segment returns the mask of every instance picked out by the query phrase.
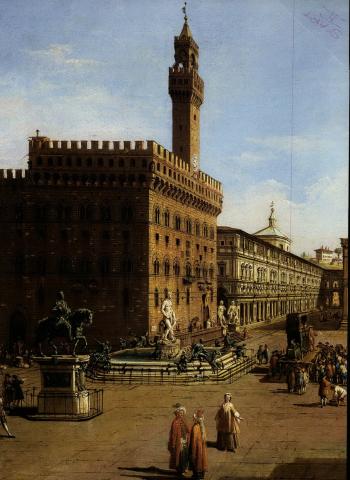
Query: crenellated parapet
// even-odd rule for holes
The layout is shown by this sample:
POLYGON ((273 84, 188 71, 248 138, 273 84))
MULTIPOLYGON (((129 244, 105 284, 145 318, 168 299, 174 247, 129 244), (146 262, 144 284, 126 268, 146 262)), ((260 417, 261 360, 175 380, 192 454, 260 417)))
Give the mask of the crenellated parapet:
POLYGON ((30 175, 29 170, 21 169, 0 169, 0 183, 3 184, 15 181, 21 181, 29 178, 30 175))
POLYGON ((33 179, 40 171, 42 178, 60 177, 65 178, 71 177, 70 172, 75 176, 83 172, 85 177, 108 178, 118 178, 123 176, 132 177, 133 173, 138 174, 144 173, 163 178, 170 182, 216 202, 222 202, 222 187, 221 183, 203 172, 194 172, 190 164, 175 154, 153 140, 143 141, 120 141, 52 140, 47 137, 32 137, 29 141, 29 164, 33 179))

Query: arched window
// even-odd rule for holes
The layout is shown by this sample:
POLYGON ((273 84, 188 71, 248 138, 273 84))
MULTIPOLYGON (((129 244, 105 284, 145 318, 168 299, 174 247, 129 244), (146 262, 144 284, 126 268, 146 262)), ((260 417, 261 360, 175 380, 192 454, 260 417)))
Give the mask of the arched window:
POLYGON ((170 273, 170 264, 168 259, 165 259, 164 262, 164 275, 167 275, 167 277, 170 273))
POLYGON ((253 267, 250 263, 249 268, 249 280, 252 280, 253 278, 253 267))
POLYGON ((65 256, 59 259, 59 266, 58 264, 59 273, 64 274, 68 274, 72 272, 72 263, 70 258, 65 256))
POLYGON ((186 277, 191 277, 191 272, 192 274, 191 268, 191 264, 189 263, 187 263, 185 267, 186 277))
POLYGON ((154 295, 154 303, 155 307, 158 307, 159 305, 159 292, 157 288, 155 288, 154 295))
POLYGON ((180 303, 180 293, 178 288, 176 291, 176 304, 179 305, 180 303))
POLYGON ((130 297, 129 290, 128 288, 124 288, 122 291, 122 300, 124 309, 127 309, 129 307, 130 301, 130 297))
POLYGON ((214 240, 215 237, 214 228, 211 227, 210 230, 210 239, 213 240, 214 240))
POLYGON ((154 275, 159 275, 160 269, 160 264, 158 259, 155 259, 153 262, 153 271, 154 275))
POLYGON ((200 236, 200 225, 201 224, 197 223, 195 225, 195 232, 196 236, 200 236))
POLYGON ((204 264, 202 269, 203 273, 203 278, 204 278, 206 279, 208 275, 208 273, 207 266, 204 264))
POLYGON ((16 205, 15 206, 15 221, 17 222, 21 222, 23 221, 24 213, 23 205, 22 204, 18 204, 16 205))
POLYGON ((164 225, 167 227, 169 227, 170 223, 170 214, 168 210, 167 209, 164 213, 164 225))
POLYGON ((103 205, 101 206, 100 207, 100 217, 101 221, 108 222, 106 221, 111 221, 112 216, 111 211, 111 207, 109 206, 103 205))
POLYGON ((103 275, 110 273, 110 259, 108 256, 104 256, 99 259, 99 261, 100 273, 103 275))
POLYGON ((196 278, 200 278, 201 274, 200 264, 199 266, 198 262, 195 266, 195 274, 196 278))
POLYGON ((46 258, 42 255, 41 255, 36 258, 36 273, 40 275, 42 275, 46 274, 46 258))
POLYGON ((86 220, 90 221, 91 220, 93 219, 93 209, 94 209, 93 205, 87 205, 85 211, 86 220))
POLYGON ((133 263, 131 259, 129 258, 125 258, 122 260, 121 267, 122 273, 124 273, 128 274, 133 272, 133 263))
POLYGON ((209 278, 212 280, 214 277, 214 266, 212 265, 210 265, 209 270, 209 278))
POLYGON ((180 230, 181 228, 181 217, 179 215, 175 215, 175 219, 174 221, 175 225, 174 225, 176 230, 180 230))
POLYGON ((133 217, 133 209, 131 206, 127 205, 123 205, 121 209, 121 222, 125 224, 127 224, 131 222, 133 217))
POLYGON ((47 206, 45 205, 36 205, 35 208, 35 220, 38 221, 45 221, 47 218, 47 206))
POLYGON ((175 276, 179 276, 180 274, 180 266, 178 260, 175 260, 173 264, 173 272, 175 276))
POLYGON ((203 230, 203 236, 206 238, 208 238, 208 226, 205 224, 204 223, 203 230))
POLYGON ((186 219, 186 232, 189 234, 193 233, 192 232, 192 223, 190 219, 186 219))
POLYGON ((83 274, 87 274, 91 273, 92 269, 92 265, 91 260, 85 257, 84 257, 80 259, 79 264, 79 273, 83 274))
POLYGON ((15 269, 15 273, 19 274, 23 274, 25 271, 25 258, 23 254, 17 254, 15 258, 15 263, 14 261, 15 269))
POLYGON ((190 290, 188 287, 186 290, 186 304, 190 304, 190 290))
POLYGON ((156 224, 160 224, 160 208, 158 207, 156 207, 154 213, 154 221, 156 224))
POLYGON ((82 206, 79 206, 78 213, 80 221, 81 220, 85 220, 86 218, 86 209, 84 205, 80 205, 82 206))

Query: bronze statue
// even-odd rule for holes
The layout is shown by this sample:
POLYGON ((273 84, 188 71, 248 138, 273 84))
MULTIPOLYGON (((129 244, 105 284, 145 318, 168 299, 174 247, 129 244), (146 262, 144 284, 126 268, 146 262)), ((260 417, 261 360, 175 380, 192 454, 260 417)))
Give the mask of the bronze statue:
POLYGON ((56 356, 58 351, 55 341, 58 337, 65 339, 70 343, 74 342, 71 354, 75 355, 78 344, 82 340, 86 349, 87 341, 84 335, 84 328, 92 324, 93 314, 91 310, 84 308, 76 310, 72 312, 65 301, 63 292, 58 292, 56 302, 51 311, 51 315, 42 319, 38 323, 36 331, 36 343, 38 346, 40 355, 44 355, 42 349, 42 343, 47 341, 50 347, 52 347, 56 356))

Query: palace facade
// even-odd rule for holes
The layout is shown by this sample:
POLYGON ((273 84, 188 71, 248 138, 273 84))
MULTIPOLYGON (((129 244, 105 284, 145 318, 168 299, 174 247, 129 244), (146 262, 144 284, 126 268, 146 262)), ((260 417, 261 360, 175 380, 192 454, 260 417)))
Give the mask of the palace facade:
POLYGON ((2 234, 0 240, 2 254, 0 260, 0 342, 13 342, 19 338, 31 343, 37 321, 47 315, 54 304, 57 291, 63 290, 70 308, 89 307, 94 311, 94 322, 88 334, 88 338, 109 339, 113 345, 119 344, 119 337, 130 333, 155 336, 159 331, 162 301, 171 292, 179 333, 187 331, 192 321, 203 327, 217 306, 216 253, 216 220, 222 206, 222 186, 219 182, 200 170, 200 107, 204 99, 204 84, 198 73, 199 48, 194 40, 185 16, 184 28, 174 41, 175 62, 169 70, 169 88, 173 109, 173 152, 169 151, 154 141, 76 141, 54 140, 39 134, 29 139, 28 170, 0 170, 0 218, 2 234))
POLYGON ((327 269, 294 254, 289 251, 290 239, 277 229, 273 205, 269 219, 269 226, 253 235, 236 228, 218 226, 218 242, 217 247, 218 269, 218 300, 223 300, 227 308, 233 299, 239 305, 241 325, 249 325, 263 321, 272 321, 292 312, 308 312, 318 309, 332 309, 336 311, 340 309, 343 301, 343 293, 342 269, 327 269), (258 235, 262 233, 262 238, 258 235))

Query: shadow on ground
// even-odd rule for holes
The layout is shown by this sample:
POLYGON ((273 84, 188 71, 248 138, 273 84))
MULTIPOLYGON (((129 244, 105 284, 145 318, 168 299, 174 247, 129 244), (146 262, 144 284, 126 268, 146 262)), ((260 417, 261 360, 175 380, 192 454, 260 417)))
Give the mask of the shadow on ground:
POLYGON ((277 466, 269 476, 262 476, 257 473, 256 475, 240 476, 235 475, 218 477, 218 480, 250 480, 257 479, 280 480, 346 480, 347 467, 345 459, 332 459, 326 458, 310 459, 298 458, 292 463, 282 464, 277 466))
POLYGON ((131 474, 125 473, 120 473, 120 476, 123 477, 140 478, 141 479, 148 480, 173 479, 178 478, 174 470, 162 469, 154 466, 146 467, 138 467, 119 467, 119 470, 127 471, 131 474), (136 473, 130 473, 134 471, 136 473))

